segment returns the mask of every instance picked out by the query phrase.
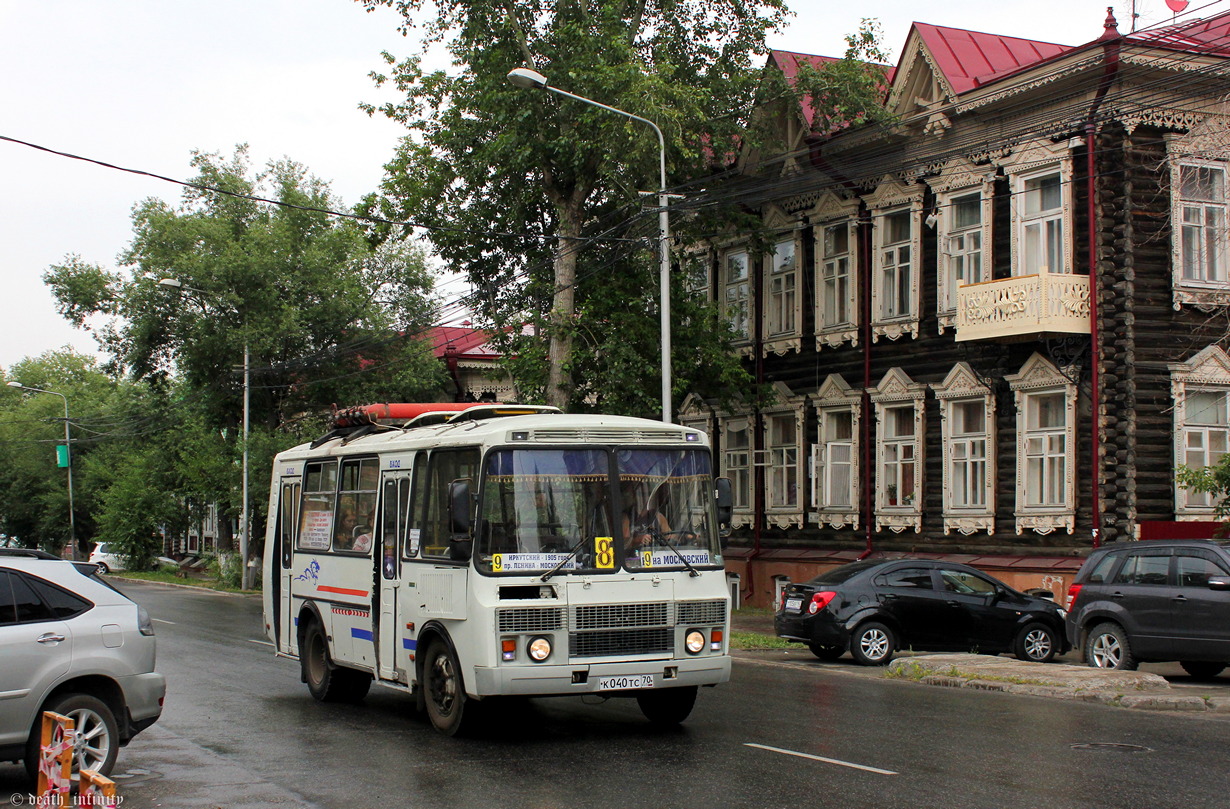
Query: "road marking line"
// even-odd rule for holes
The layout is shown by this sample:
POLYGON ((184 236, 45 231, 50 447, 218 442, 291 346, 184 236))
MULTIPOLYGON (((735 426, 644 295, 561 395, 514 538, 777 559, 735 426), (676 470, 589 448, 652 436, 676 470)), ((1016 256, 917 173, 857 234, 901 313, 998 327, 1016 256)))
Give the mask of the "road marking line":
POLYGON ((270 646, 275 646, 272 642, 262 640, 252 639, 248 639, 248 642, 256 644, 270 646))
POLYGON ((170 625, 176 625, 176 622, 166 621, 168 620, 154 618, 153 621, 170 625))
POLYGON ((746 746, 783 754, 861 770, 886 775, 896 775, 900 773, 873 767, 794 751, 753 743, 745 743, 746 746))

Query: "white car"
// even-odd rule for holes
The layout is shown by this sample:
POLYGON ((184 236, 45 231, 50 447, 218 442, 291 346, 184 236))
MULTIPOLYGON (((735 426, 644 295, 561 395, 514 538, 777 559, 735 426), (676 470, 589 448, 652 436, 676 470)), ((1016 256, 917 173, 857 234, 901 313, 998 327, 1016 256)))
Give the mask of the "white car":
POLYGON ((32 779, 37 771, 42 711, 50 710, 74 718, 77 731, 72 768, 110 774, 120 747, 159 718, 165 696, 165 677, 155 670, 156 647, 152 622, 147 612, 97 576, 90 565, 57 560, 32 551, 0 550, 0 691, 0 761, 23 759, 32 779))
POLYGON ((99 572, 104 574, 114 571, 121 571, 125 570, 122 560, 119 556, 109 551, 109 547, 107 543, 96 543, 89 558, 89 562, 98 566, 99 572))

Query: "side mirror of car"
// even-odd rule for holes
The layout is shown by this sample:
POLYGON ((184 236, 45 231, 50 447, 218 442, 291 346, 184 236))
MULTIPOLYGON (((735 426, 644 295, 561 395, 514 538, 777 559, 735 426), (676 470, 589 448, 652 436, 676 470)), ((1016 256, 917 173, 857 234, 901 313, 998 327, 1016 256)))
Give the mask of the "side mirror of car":
POLYGON ((715 490, 718 526, 720 535, 724 538, 731 534, 730 526, 733 519, 733 492, 730 478, 720 477, 715 480, 715 490))
POLYGON ((1210 577, 1207 583, 1209 589, 1223 591, 1230 590, 1230 578, 1222 576, 1210 577))
POLYGON ((464 479, 451 482, 448 488, 448 516, 450 528, 449 547, 449 557, 456 561, 467 561, 471 558, 473 546, 472 532, 472 508, 471 485, 469 480, 464 479))

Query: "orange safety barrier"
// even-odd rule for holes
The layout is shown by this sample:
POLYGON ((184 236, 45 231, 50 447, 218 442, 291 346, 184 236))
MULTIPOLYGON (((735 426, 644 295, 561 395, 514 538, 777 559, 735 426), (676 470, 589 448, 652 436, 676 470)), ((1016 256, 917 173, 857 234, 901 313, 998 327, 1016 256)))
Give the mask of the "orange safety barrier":
POLYGON ((79 791, 76 801, 76 807, 91 807, 95 809, 118 809, 119 803, 116 794, 116 783, 107 777, 90 770, 82 770, 80 774, 80 782, 79 791))
POLYGON ((40 807, 57 807, 65 809, 69 806, 71 785, 71 772, 75 733, 75 721, 70 718, 48 711, 43 714, 42 723, 40 757, 38 769, 37 791, 40 807))

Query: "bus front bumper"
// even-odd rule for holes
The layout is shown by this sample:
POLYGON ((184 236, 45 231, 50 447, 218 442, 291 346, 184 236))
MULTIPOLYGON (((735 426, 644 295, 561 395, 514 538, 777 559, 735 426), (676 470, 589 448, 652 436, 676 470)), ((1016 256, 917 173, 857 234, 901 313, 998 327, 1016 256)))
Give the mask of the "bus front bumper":
POLYGON ((530 696, 633 693, 643 688, 715 685, 729 681, 731 668, 730 655, 694 658, 613 663, 583 663, 559 665, 509 665, 497 667, 475 667, 474 688, 477 696, 512 695, 530 696))

